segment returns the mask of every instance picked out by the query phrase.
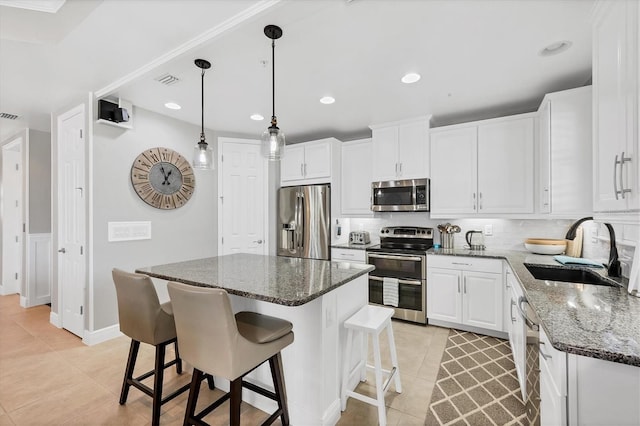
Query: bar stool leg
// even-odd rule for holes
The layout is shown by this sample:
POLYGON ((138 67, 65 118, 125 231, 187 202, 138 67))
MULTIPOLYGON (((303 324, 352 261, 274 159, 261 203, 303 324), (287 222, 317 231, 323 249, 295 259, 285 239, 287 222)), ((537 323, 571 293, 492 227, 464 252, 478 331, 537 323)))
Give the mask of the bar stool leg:
POLYGON ((350 363, 352 344, 353 334, 353 330, 349 327, 347 335, 347 339, 345 351, 343 359, 342 384, 341 387, 341 411, 346 411, 347 393, 347 387, 349 379, 350 373, 349 365, 350 363))
POLYGON ((366 379, 367 368, 368 356, 368 333, 361 332, 362 340, 362 353, 361 355, 363 363, 360 373, 360 381, 365 383, 366 379))
POLYGON ((182 361, 179 355, 179 353, 178 344, 177 339, 174 343, 175 356, 176 362, 176 370, 177 374, 181 374, 182 372, 182 361))
POLYGON ((386 426, 386 410, 385 405, 383 385, 382 368, 380 348, 378 333, 373 335, 374 351, 375 372, 376 384, 377 405, 378 409, 379 423, 380 426, 386 426))
POLYGON ((397 393, 402 393, 402 389, 400 375, 399 364, 397 358, 394 336, 391 321, 387 326, 387 332, 390 349, 390 354, 392 363, 392 367, 396 368, 395 376, 394 379, 395 389, 397 393))
POLYGON ((124 375, 124 378, 120 397, 119 404, 121 405, 125 404, 128 396, 129 389, 131 385, 130 382, 132 379, 138 352, 140 344, 140 342, 132 339, 130 347, 129 355, 124 375))
POLYGON ((230 382, 230 426, 240 426, 240 413, 242 398, 242 376, 230 382))
POLYGON ((189 394, 186 408, 185 412, 185 416, 183 426, 189 426, 191 423, 191 418, 195 417, 195 412, 201 384, 203 372, 199 370, 194 368, 193 371, 189 394))
POLYGON ((272 374, 275 392, 278 399, 277 402, 281 412, 281 422, 283 426, 288 426, 290 422, 287 403, 287 397, 283 371, 281 353, 279 352, 269 359, 270 366, 272 374))
POLYGON ((164 364, 166 349, 166 344, 158 344, 156 347, 155 366, 154 377, 153 400, 152 415, 152 425, 155 426, 159 425, 159 419, 161 410, 162 398, 163 377, 164 373, 164 364))

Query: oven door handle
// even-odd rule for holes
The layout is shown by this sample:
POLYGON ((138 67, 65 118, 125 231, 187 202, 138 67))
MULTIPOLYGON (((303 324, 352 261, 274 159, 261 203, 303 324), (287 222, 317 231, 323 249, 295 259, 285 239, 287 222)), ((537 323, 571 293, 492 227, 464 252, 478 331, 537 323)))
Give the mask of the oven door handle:
POLYGON ((525 312, 525 310, 522 306, 523 303, 528 303, 526 299, 522 296, 520 296, 516 305, 517 310, 521 317, 525 322, 528 328, 534 331, 538 331, 539 329, 539 325, 530 320, 527 316, 525 312))
POLYGON ((418 261, 423 261, 422 257, 418 256, 411 256, 393 255, 389 255, 379 254, 369 253, 368 256, 370 258, 377 258, 382 259, 397 260, 418 261))
MULTIPOLYGON (((422 282, 419 280, 412 280, 398 279, 398 283, 401 284, 417 285, 416 286, 422 285, 422 282)), ((377 281, 383 281, 385 280, 381 277, 369 275, 369 279, 377 281)))

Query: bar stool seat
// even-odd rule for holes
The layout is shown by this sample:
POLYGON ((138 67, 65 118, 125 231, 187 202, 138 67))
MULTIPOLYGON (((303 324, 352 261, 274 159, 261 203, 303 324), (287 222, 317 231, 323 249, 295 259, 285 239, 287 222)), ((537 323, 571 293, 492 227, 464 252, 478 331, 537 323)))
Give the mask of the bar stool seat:
MULTIPOLYGON (((151 278, 143 274, 130 273, 119 269, 113 269, 112 273, 117 295, 120 332, 132 338, 119 401, 121 405, 125 405, 131 385, 152 397, 152 425, 159 425, 161 405, 171 400, 190 388, 189 384, 183 386, 163 398, 163 384, 164 370, 174 365, 178 374, 182 374, 182 365, 178 349, 173 312, 171 302, 160 304, 156 291, 151 278), (155 364, 154 369, 134 378, 133 374, 141 342, 155 346, 155 364), (175 359, 165 364, 166 347, 171 344, 175 344, 175 359), (153 389, 142 382, 142 381, 154 375, 153 389)), ((212 376, 206 376, 212 390, 214 385, 212 376)))
POLYGON ((366 305, 344 322, 344 326, 348 330, 347 343, 343 360, 343 370, 341 390, 341 408, 343 412, 346 408, 347 398, 352 397, 378 407, 379 425, 386 426, 386 410, 384 397, 393 379, 397 394, 402 392, 399 369, 391 320, 395 310, 386 307, 370 305, 366 305), (365 350, 367 345, 369 334, 373 339, 374 366, 368 365, 365 359, 361 360, 353 370, 349 371, 349 362, 353 345, 354 333, 360 333, 364 336, 365 350), (348 390, 348 385, 352 377, 356 374, 360 374, 361 378, 365 377, 365 369, 371 370, 375 373, 376 399, 372 398, 353 391, 348 390), (382 369, 379 335, 385 328, 387 332, 392 366, 391 370, 382 369), (383 374, 387 376, 383 383, 383 374))
POLYGON ((241 312, 233 315, 228 294, 224 289, 198 287, 169 281, 168 288, 174 311, 178 339, 183 359, 195 368, 185 414, 184 425, 206 425, 203 418, 227 400, 230 400, 230 425, 240 425, 240 409, 243 387, 276 401, 279 408, 262 424, 267 425, 273 423, 279 416, 283 425, 289 424, 285 385, 280 351, 294 341, 293 325, 289 322, 278 318, 251 312, 241 312), (226 378, 230 381, 230 391, 199 412, 195 412, 200 388, 198 384, 201 376, 206 373, 226 378), (263 388, 242 379, 267 360, 270 366, 275 392, 263 388))

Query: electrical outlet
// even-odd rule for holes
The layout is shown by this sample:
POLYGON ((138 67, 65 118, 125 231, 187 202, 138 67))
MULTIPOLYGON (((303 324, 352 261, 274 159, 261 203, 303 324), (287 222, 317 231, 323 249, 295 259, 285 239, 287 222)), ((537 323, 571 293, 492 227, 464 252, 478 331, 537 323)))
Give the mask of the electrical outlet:
POLYGON ((492 236, 493 234, 493 228, 492 224, 486 224, 484 227, 484 235, 487 236, 492 236))

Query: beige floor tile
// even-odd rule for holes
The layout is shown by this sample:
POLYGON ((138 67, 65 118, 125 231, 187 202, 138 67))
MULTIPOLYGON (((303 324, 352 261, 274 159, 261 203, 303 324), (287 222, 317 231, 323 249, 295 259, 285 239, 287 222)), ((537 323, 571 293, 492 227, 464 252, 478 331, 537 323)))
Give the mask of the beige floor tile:
POLYGON ((8 414, 1 414, 0 417, 0 426, 13 426, 15 425, 8 414))

